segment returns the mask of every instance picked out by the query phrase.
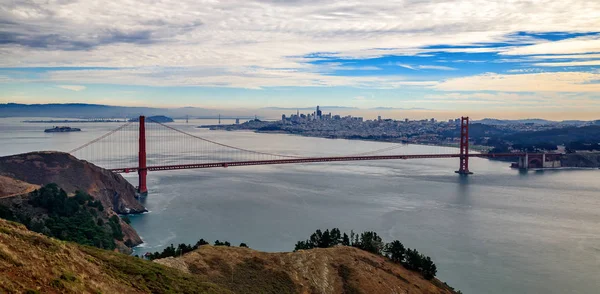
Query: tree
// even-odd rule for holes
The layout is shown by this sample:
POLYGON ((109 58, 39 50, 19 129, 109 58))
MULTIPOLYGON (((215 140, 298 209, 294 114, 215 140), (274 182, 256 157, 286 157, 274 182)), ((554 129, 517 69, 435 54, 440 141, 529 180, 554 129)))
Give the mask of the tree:
POLYGON ((422 273, 425 279, 429 280, 436 276, 437 271, 437 268, 429 256, 422 260, 422 273))
POLYGON ((210 243, 206 241, 207 240, 201 239, 200 240, 196 242, 195 247, 198 248, 203 245, 206 245, 210 243))
POLYGON ((367 231, 360 234, 356 234, 352 230, 349 237, 346 233, 342 233, 336 228, 324 231, 316 230, 307 241, 298 241, 295 246, 294 251, 301 250, 307 250, 315 248, 326 248, 335 246, 341 243, 342 245, 355 247, 372 253, 385 256, 394 262, 400 263, 408 269, 419 272, 427 279, 432 279, 437 274, 437 268, 430 257, 422 255, 415 249, 405 248, 403 244, 397 240, 392 241, 391 243, 385 244, 377 233, 372 231, 367 231))
POLYGON ((392 261, 400 263, 404 262, 406 251, 405 247, 404 246, 400 241, 396 240, 387 244, 385 247, 384 251, 387 255, 392 261))
POLYGON ((248 248, 247 244, 245 243, 241 243, 239 246, 239 247, 248 248))
POLYGON ((361 249, 372 253, 381 255, 384 245, 383 241, 382 241, 381 237, 378 236, 376 232, 370 231, 366 231, 368 232, 363 232, 360 237, 360 242, 358 246, 357 247, 361 249))
POLYGON ((218 240, 216 240, 214 244, 214 246, 225 246, 230 247, 231 244, 227 241, 223 242, 221 242, 218 240))
POLYGON ((350 246, 351 244, 350 245, 350 240, 347 234, 345 232, 343 235, 342 241, 342 245, 346 246, 350 246))

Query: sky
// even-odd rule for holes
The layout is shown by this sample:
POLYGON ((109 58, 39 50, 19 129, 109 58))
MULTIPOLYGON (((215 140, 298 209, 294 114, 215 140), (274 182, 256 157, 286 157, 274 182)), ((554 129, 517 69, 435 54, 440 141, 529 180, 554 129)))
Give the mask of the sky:
POLYGON ((220 109, 256 109, 266 107, 303 107, 325 105, 357 107, 375 115, 401 116, 410 111, 469 115, 477 117, 575 119, 600 119, 600 0, 470 1, 458 0, 436 1, 412 0, 400 1, 258 0, 99 1, 79 0, 13 0, 0 2, 0 103, 94 103, 129 106, 177 107, 189 106, 220 109))

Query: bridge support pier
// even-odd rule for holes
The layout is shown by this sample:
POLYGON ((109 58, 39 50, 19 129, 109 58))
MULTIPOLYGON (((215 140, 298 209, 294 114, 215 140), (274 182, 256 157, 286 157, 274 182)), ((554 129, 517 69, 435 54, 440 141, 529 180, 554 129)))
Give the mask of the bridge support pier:
POLYGON ((145 116, 139 116, 139 153, 138 157, 139 161, 138 170, 138 177, 139 183, 138 188, 138 192, 140 196, 146 196, 148 193, 146 178, 147 178, 146 152, 146 147, 145 124, 145 116))
POLYGON ((469 171, 469 117, 461 117, 461 127, 460 150, 460 162, 459 169, 455 172, 461 175, 468 175, 473 173, 469 171))

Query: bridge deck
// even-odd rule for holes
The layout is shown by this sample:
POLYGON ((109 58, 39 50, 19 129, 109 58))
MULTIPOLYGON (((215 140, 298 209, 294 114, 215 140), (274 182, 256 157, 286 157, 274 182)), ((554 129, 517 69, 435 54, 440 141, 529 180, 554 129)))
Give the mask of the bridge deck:
MULTIPOLYGON (((154 166, 149 166, 145 169, 149 171, 175 170, 182 169, 195 169, 206 168, 229 167, 241 166, 264 165, 284 164, 303 163, 330 162, 357 161, 377 160, 412 159, 430 159, 453 158, 459 158, 461 154, 421 154, 419 155, 393 155, 371 156, 332 157, 295 158, 287 159, 252 161, 239 161, 193 164, 170 165, 154 166)), ((493 154, 471 153, 467 157, 488 158, 515 157, 525 156, 525 153, 499 153, 493 154)), ((137 167, 131 167, 127 168, 123 168, 109 169, 113 172, 118 173, 136 172, 140 169, 137 167)), ((530 156, 541 155, 536 153, 529 153, 530 156)))

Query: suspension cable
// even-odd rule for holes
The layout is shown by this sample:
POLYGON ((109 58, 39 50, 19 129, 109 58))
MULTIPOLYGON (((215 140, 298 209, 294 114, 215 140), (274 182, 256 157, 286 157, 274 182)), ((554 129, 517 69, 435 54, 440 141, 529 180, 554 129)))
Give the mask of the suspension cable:
POLYGON ((68 153, 71 154, 84 148, 105 138, 128 126, 133 122, 128 122, 118 128, 111 131, 107 133, 102 136, 95 139, 81 146, 69 151, 68 153))
POLYGON ((149 118, 147 119, 162 126, 185 135, 190 136, 203 141, 218 145, 224 147, 240 151, 248 152, 256 154, 273 156, 291 158, 304 158, 306 157, 287 155, 277 154, 273 153, 263 152, 251 150, 241 148, 225 144, 214 141, 195 135, 191 134, 175 128, 153 120, 149 118))
POLYGON ((398 144, 395 144, 395 145, 384 148, 371 151, 353 154, 347 155, 345 156, 360 156, 372 154, 377 154, 377 153, 389 151, 397 149, 401 147, 405 147, 406 144, 402 143, 398 144))

